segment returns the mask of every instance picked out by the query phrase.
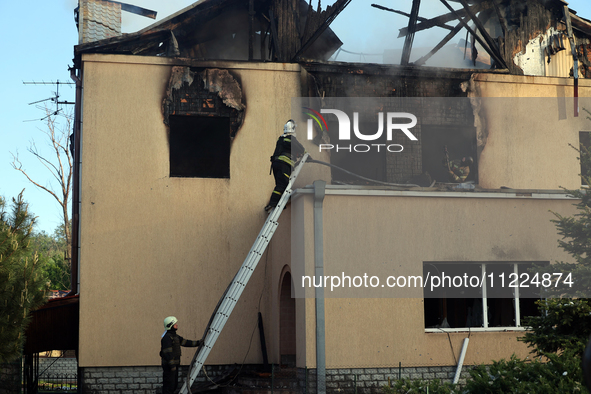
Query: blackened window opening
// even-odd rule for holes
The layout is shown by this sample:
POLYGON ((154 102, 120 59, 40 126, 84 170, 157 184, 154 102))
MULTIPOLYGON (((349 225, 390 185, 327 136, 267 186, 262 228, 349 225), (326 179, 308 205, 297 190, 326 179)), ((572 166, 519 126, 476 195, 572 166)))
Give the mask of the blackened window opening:
POLYGON ((230 148, 231 144, 230 133, 230 117, 193 116, 170 115, 169 119, 170 129, 170 177, 226 178, 230 178, 230 148))

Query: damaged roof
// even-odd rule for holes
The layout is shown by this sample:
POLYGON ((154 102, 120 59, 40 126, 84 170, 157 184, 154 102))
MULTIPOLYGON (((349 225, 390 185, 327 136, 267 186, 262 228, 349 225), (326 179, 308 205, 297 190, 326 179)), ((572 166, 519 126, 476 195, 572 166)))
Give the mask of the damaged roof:
MULTIPOLYGON (((591 22, 577 16, 575 11, 569 9, 565 0, 439 0, 449 12, 433 18, 420 17, 420 0, 412 0, 412 8, 410 14, 376 4, 371 5, 381 10, 395 13, 408 17, 408 25, 400 28, 398 37, 405 40, 401 56, 400 64, 404 66, 410 65, 417 66, 423 65, 463 29, 467 30, 471 38, 471 48, 470 53, 475 66, 478 55, 478 50, 483 51, 490 60, 491 68, 506 69, 513 74, 523 74, 523 70, 513 61, 516 54, 523 53, 528 42, 545 34, 551 29, 565 35, 572 41, 572 47, 578 47, 573 53, 576 62, 577 51, 581 51, 586 56, 587 49, 581 46, 588 43, 588 39, 591 32, 591 22), (411 63, 410 58, 415 33, 435 27, 450 31, 429 53, 411 63), (453 1, 461 6, 453 8, 449 3, 453 1), (585 40, 578 41, 581 37, 585 40)), ((550 55, 556 54, 552 50, 550 55)))
MULTIPOLYGON (((176 57, 200 60, 266 61, 289 62, 314 61, 326 62, 342 46, 342 42, 328 26, 352 0, 338 0, 324 10, 312 7, 312 0, 201 0, 137 32, 92 42, 83 43, 75 47, 75 67, 80 68, 80 56, 84 53, 100 53, 176 57)), ((412 4, 411 14, 371 3, 375 8, 408 16, 408 26, 400 26, 398 37, 405 41, 400 56, 394 50, 384 54, 384 62, 395 65, 398 58, 402 66, 422 66, 441 50, 449 50, 448 44, 461 30, 467 30, 471 38, 471 45, 464 45, 456 51, 461 57, 468 57, 472 64, 460 68, 486 68, 504 70, 517 75, 527 74, 515 60, 518 53, 525 53, 528 42, 544 34, 552 27, 566 39, 572 39, 580 54, 578 60, 582 62, 582 76, 591 77, 590 53, 591 21, 578 16, 565 0, 439 0, 450 11, 434 18, 420 17, 420 0, 406 0, 412 4), (448 30, 447 35, 432 48, 424 48, 419 59, 410 62, 410 51, 415 55, 421 51, 413 46, 414 33, 434 27, 448 30), (572 27, 567 38, 568 25, 572 27)), ((548 63, 556 51, 549 51, 548 63)), ((106 3, 110 0, 86 0, 106 3)))
POLYGON ((82 44, 75 46, 75 62, 78 67, 81 53, 101 53, 180 57, 187 57, 203 60, 250 60, 292 62, 301 57, 322 60, 326 60, 343 44, 328 26, 334 19, 352 0, 338 0, 325 10, 315 9, 304 0, 208 0, 202 0, 138 32, 82 44))

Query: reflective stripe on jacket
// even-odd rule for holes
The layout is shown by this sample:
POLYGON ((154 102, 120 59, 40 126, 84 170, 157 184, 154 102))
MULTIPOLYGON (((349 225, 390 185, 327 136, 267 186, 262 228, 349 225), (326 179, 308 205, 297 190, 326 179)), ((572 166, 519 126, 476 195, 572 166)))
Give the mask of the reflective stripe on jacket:
POLYGON ((292 166, 294 165, 293 157, 297 157, 303 154, 305 151, 304 147, 297 141, 296 137, 289 134, 284 134, 279 137, 277 141, 275 150, 272 157, 272 160, 280 160, 285 162, 292 166))

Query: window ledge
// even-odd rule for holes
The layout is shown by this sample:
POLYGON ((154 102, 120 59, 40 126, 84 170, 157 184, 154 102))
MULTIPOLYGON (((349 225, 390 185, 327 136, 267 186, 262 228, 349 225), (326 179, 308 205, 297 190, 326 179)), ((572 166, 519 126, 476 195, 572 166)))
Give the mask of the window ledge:
POLYGON ((448 333, 471 332, 522 332, 526 331, 526 327, 491 327, 487 328, 481 327, 474 327, 472 328, 425 328, 425 333, 448 333))

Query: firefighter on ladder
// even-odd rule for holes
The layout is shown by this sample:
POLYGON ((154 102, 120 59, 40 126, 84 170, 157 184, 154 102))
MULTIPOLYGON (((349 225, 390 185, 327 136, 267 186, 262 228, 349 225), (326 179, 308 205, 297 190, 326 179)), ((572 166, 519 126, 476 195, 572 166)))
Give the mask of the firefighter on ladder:
POLYGON ((271 169, 274 176, 276 185, 268 203, 264 210, 269 213, 278 203, 289 182, 289 180, 295 160, 301 156, 306 152, 303 146, 296 140, 296 124, 294 120, 290 119, 285 123, 283 133, 277 140, 275 151, 271 157, 271 169))

